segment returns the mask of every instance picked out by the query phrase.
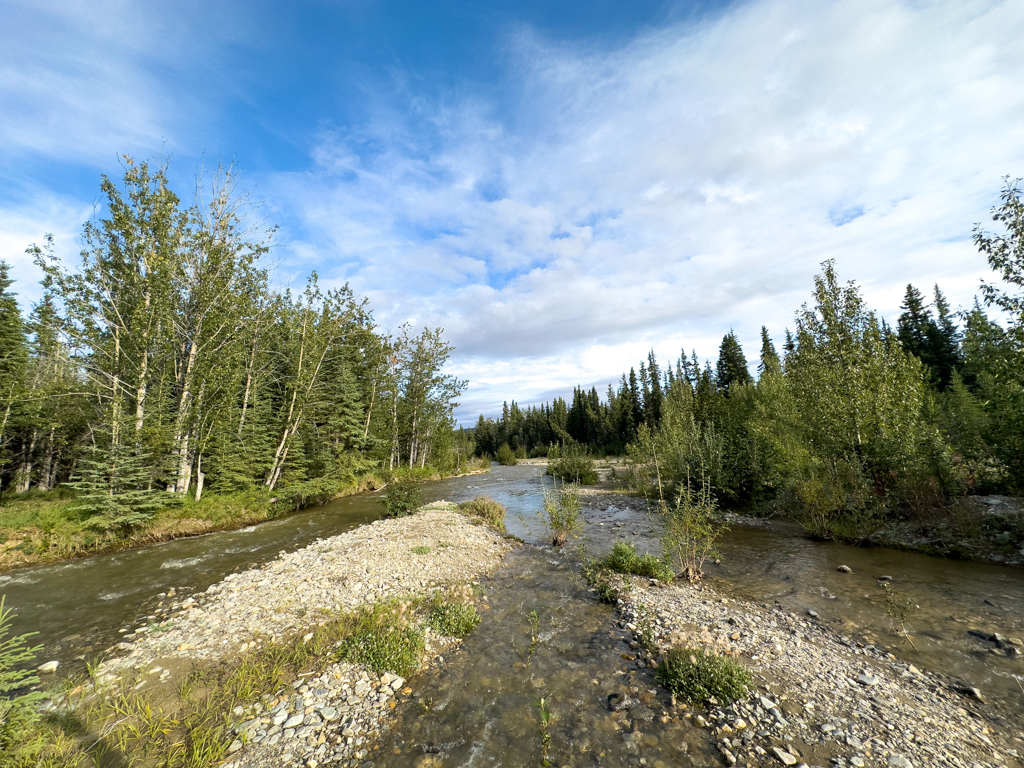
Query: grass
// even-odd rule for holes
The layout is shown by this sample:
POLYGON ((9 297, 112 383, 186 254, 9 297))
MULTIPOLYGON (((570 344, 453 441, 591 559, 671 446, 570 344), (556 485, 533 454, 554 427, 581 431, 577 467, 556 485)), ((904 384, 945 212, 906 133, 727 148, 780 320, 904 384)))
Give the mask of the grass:
POLYGON ((411 551, 415 554, 424 555, 428 554, 432 551, 430 546, 422 545, 411 547, 411 551))
POLYGON ((487 496, 479 496, 470 501, 464 502, 458 505, 458 511, 474 519, 478 519, 499 531, 506 532, 504 521, 507 508, 487 496))
POLYGON ((198 662, 176 687, 155 685, 134 691, 135 684, 148 677, 144 668, 106 689, 84 680, 65 682, 62 707, 54 713, 5 719, 1 733, 0 768, 85 768, 89 766, 160 766, 164 768, 211 768, 226 758, 236 724, 253 716, 252 708, 262 695, 285 689, 302 673, 321 673, 329 664, 341 660, 367 665, 378 673, 391 672, 406 677, 418 667, 424 651, 424 624, 454 636, 465 636, 480 620, 466 598, 473 593, 466 588, 436 594, 431 600, 420 598, 387 601, 362 610, 337 614, 308 633, 301 632, 282 642, 264 644, 237 657, 217 663, 198 662), (239 717, 232 712, 239 706, 246 711, 239 717))
POLYGON ((675 647, 668 650, 656 670, 656 679, 659 684, 694 705, 706 706, 713 699, 719 703, 730 703, 746 695, 747 689, 751 682, 750 674, 739 664, 728 656, 721 656, 702 648, 675 647))
POLYGON ((633 544, 624 542, 616 542, 612 550, 599 564, 609 570, 628 575, 633 575, 657 579, 663 581, 671 581, 675 575, 671 568, 662 560, 650 554, 638 555, 633 544))
POLYGON ((86 555, 140 546, 187 536, 242 527, 267 521, 307 503, 318 503, 327 499, 367 491, 381 483, 374 475, 368 474, 350 482, 320 485, 316 493, 308 489, 297 499, 286 490, 273 495, 263 489, 221 494, 207 493, 199 503, 190 498, 177 500, 159 509, 147 523, 129 532, 95 530, 91 520, 77 511, 73 492, 60 488, 43 493, 36 491, 20 494, 3 494, 0 498, 0 571, 23 565, 63 560, 86 555))

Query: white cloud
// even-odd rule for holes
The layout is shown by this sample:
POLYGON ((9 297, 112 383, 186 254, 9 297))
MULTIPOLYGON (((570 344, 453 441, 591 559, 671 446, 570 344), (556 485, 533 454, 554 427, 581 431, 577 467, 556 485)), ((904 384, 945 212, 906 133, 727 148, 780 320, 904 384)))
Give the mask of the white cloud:
POLYGON ((370 295, 382 318, 443 325, 459 350, 455 367, 473 383, 467 401, 496 403, 513 396, 525 401, 554 385, 607 379, 642 359, 651 345, 674 356, 680 342, 713 356, 722 333, 734 326, 752 358, 762 322, 778 337, 810 290, 811 279, 822 259, 836 258, 841 276, 861 281, 870 301, 889 316, 897 312, 905 283, 941 283, 955 303, 969 303, 985 266, 966 236, 995 200, 1003 174, 1024 173, 1024 49, 1018 44, 1024 9, 1019 2, 913 4, 862 0, 825 3, 796 0, 759 0, 698 25, 674 27, 638 38, 617 51, 594 53, 520 34, 514 41, 510 77, 519 78, 518 109, 502 123, 485 101, 451 99, 418 125, 402 127, 389 111, 363 127, 364 136, 387 135, 386 152, 360 155, 355 140, 324 135, 315 172, 271 181, 275 194, 291 196, 316 249, 346 264, 334 273, 370 295))

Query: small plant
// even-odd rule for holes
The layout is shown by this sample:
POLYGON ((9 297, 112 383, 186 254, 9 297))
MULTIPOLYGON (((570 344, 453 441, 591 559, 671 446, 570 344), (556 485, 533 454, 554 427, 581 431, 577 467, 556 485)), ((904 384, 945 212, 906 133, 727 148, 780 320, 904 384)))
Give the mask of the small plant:
MULTIPOLYGON (((39 719, 36 707, 45 696, 42 692, 34 691, 18 693, 38 683, 40 678, 23 667, 34 660, 41 646, 29 647, 28 640, 34 633, 8 637, 13 612, 5 607, 5 597, 0 596, 0 755, 6 753, 15 758, 19 753, 27 756, 36 751, 38 739, 33 735, 35 722, 39 719)), ((0 762, 7 762, 1 758, 0 762)))
POLYGON ((471 603, 445 601, 439 592, 433 601, 428 619, 428 624, 432 630, 442 635, 459 638, 465 638, 480 622, 482 618, 471 603))
POLYGON ((727 656, 720 656, 702 648, 674 647, 667 651, 664 658, 656 669, 656 680, 669 691, 695 705, 707 705, 712 697, 721 703, 730 703, 746 695, 747 687, 751 681, 749 673, 739 664, 727 656))
POLYGON ((518 462, 516 452, 506 443, 501 445, 496 452, 496 460, 499 464, 507 466, 515 466, 518 462))
POLYGON ((637 627, 636 636, 638 641, 642 647, 648 651, 653 653, 659 650, 659 646, 652 614, 647 607, 639 603, 637 606, 637 615, 635 623, 637 627))
POLYGON ((542 697, 537 700, 536 705, 538 708, 540 723, 541 749, 542 766, 546 766, 551 765, 548 756, 551 740, 551 735, 549 729, 553 716, 547 706, 547 702, 546 698, 542 697))
POLYGON ((548 454, 549 462, 547 470, 547 474, 569 483, 588 485, 597 483, 598 477, 593 460, 586 452, 586 447, 574 442, 569 442, 560 450, 556 450, 554 445, 548 454))
POLYGON ((387 518, 397 518, 412 515, 420 503, 419 484, 411 478, 405 477, 393 477, 387 486, 383 500, 384 511, 382 517, 387 518))
POLYGON ((886 606, 886 611, 895 632, 906 638, 913 647, 913 642, 906 625, 907 620, 920 608, 909 598, 901 599, 886 580, 880 583, 883 589, 886 606))
POLYGON ((592 560, 585 564, 581 570, 583 576, 587 583, 595 590, 602 601, 614 603, 628 591, 632 585, 624 582, 620 588, 613 583, 613 572, 604 565, 602 561, 592 560))
POLYGON ((365 663, 379 673, 386 671, 406 677, 417 667, 424 648, 424 638, 407 609, 408 603, 400 602, 381 604, 355 614, 352 628, 339 647, 338 655, 340 659, 355 663, 365 663))
POLYGON ((532 660, 532 657, 536 651, 536 648, 539 642, 539 615, 536 611, 532 611, 529 615, 531 626, 531 641, 528 650, 528 655, 526 665, 529 666, 532 660))
POLYGON ((707 482, 702 482, 696 491, 688 480, 686 485, 680 488, 673 506, 661 502, 664 521, 662 541, 666 559, 674 564, 679 575, 691 582, 698 581, 703 575, 703 563, 709 557, 715 555, 714 544, 718 537, 726 528, 715 520, 716 504, 707 482))
POLYGON ((411 548, 411 550, 414 554, 425 555, 431 553, 431 547, 424 545, 419 545, 411 548))
POLYGON ((504 518, 507 510, 503 505, 486 496, 479 496, 470 501, 464 502, 458 505, 459 512, 475 519, 480 519, 497 530, 505 532, 504 518))
POLYGON ((569 538, 577 535, 583 529, 583 519, 580 511, 582 504, 578 486, 574 484, 563 484, 558 490, 544 491, 544 506, 554 546, 563 546, 569 538))
POLYGON ((633 544, 625 542, 616 542, 611 552, 600 562, 604 567, 619 573, 658 579, 664 581, 670 581, 675 577, 672 569, 662 560, 650 554, 638 555, 633 544))

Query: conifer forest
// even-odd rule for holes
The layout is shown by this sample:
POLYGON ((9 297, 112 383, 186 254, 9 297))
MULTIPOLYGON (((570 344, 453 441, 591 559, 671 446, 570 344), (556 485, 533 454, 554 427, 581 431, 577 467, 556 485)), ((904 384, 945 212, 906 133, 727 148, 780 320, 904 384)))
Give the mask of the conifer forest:
POLYGON ((332 497, 370 471, 454 470, 459 462, 451 412, 466 384, 443 372, 452 349, 438 329, 402 327, 389 335, 375 325, 370 307, 347 287, 324 289, 313 272, 300 291, 272 289, 267 264, 274 231, 251 221, 253 209, 236 189, 233 171, 222 168, 188 207, 169 187, 166 168, 125 159, 123 180, 102 179, 102 212, 83 227, 81 259, 75 262, 57 256, 49 239, 28 249, 43 273, 43 298, 22 318, 5 262, 0 262, 0 470, 4 491, 22 494, 64 489, 78 499, 74 509, 96 530, 127 531, 145 522, 156 509, 180 499, 200 500, 204 494, 256 491, 301 502, 332 497))
POLYGON ((666 365, 652 353, 604 393, 577 387, 570 399, 522 408, 513 400, 498 419, 480 418, 475 429, 477 451, 495 454, 505 445, 520 456, 541 455, 570 446, 583 446, 594 455, 626 454, 629 486, 663 498, 693 485, 712 491, 722 505, 790 513, 824 537, 855 537, 881 520, 894 517, 926 519, 943 511, 952 499, 970 493, 1024 493, 1024 203, 1018 183, 1007 180, 999 205, 992 212, 996 231, 978 225, 973 243, 986 257, 997 279, 983 283, 972 307, 955 313, 937 284, 926 291, 908 284, 895 327, 867 306, 855 282, 844 282, 835 263, 827 260, 814 281, 812 298, 796 312, 793 328, 775 336, 762 326, 755 375, 734 332, 724 334, 715 365, 684 353, 666 365))

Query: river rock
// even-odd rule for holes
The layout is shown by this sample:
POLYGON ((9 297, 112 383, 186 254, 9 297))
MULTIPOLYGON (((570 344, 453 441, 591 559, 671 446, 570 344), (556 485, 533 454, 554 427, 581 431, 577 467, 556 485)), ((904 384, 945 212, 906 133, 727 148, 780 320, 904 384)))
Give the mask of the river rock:
POLYGON ((773 747, 772 752, 777 759, 786 766, 796 765, 798 761, 796 757, 783 749, 777 747, 773 747))
POLYGON ((847 574, 852 573, 852 568, 846 565, 840 565, 837 569, 838 572, 847 574))
POLYGON ((37 669, 40 673, 54 673, 59 666, 60 662, 56 660, 52 660, 38 666, 37 669))

